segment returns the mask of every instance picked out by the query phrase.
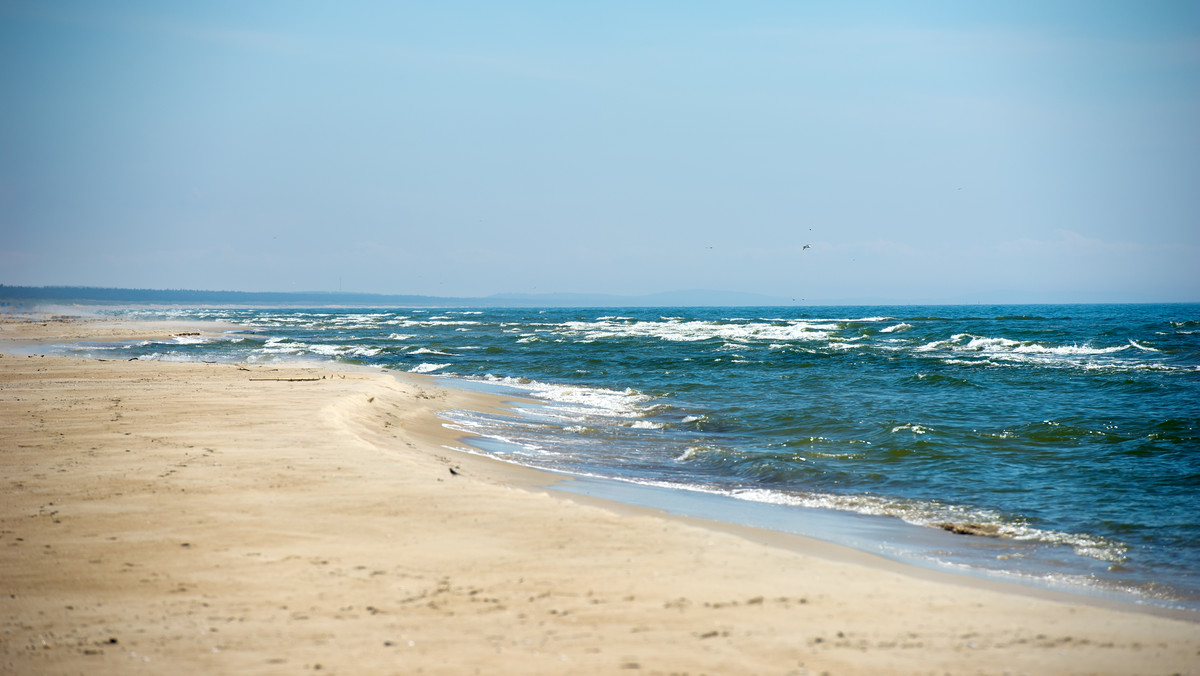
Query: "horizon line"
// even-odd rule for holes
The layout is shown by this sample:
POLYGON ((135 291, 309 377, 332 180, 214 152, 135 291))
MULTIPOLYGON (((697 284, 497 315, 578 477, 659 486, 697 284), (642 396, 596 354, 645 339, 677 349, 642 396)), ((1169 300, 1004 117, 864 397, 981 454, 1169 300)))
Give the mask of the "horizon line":
POLYGON ((504 301, 512 301, 522 307, 556 307, 553 301, 569 301, 562 307, 620 307, 634 305, 648 307, 743 307, 997 305, 1088 305, 1199 304, 1200 300, 999 300, 993 298, 999 294, 1023 295, 1019 292, 992 291, 975 294, 985 298, 973 301, 965 298, 927 301, 872 300, 863 298, 841 299, 793 299, 753 292, 692 289, 633 294, 574 292, 499 292, 484 296, 440 296, 424 294, 345 291, 249 291, 175 288, 170 289, 60 285, 28 286, 0 284, 0 307, 13 303, 34 302, 45 305, 57 303, 92 305, 215 305, 223 303, 241 306, 260 306, 267 302, 294 305, 319 299, 331 301, 330 307, 380 307, 368 301, 393 302, 405 300, 418 306, 446 307, 471 306, 505 307, 504 301))

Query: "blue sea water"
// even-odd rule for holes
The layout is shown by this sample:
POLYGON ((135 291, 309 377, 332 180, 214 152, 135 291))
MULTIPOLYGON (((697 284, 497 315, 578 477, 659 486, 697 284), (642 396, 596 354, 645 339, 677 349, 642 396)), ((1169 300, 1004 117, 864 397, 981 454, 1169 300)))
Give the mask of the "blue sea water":
POLYGON ((1038 306, 963 306, 533 309, 168 309, 119 311, 122 317, 228 321, 246 327, 214 340, 181 337, 172 341, 62 347, 63 351, 110 357, 263 362, 318 358, 446 377, 449 384, 490 389, 520 398, 517 417, 466 411, 446 412, 447 425, 476 436, 475 452, 586 478, 574 489, 711 516, 821 536, 890 555, 984 574, 1123 595, 1146 602, 1200 610, 1200 305, 1046 305, 1038 306), (946 524, 968 524, 995 537, 949 535, 946 524))

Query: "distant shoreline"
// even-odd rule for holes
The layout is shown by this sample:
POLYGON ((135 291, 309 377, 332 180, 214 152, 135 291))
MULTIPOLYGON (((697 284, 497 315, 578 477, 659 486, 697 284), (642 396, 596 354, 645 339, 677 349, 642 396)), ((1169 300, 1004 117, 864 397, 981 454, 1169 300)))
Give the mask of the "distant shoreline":
POLYGON ((144 289, 62 286, 33 287, 0 285, 0 304, 38 304, 131 305, 209 305, 263 307, 540 307, 548 306, 569 307, 736 306, 790 306, 795 304, 765 295, 700 290, 672 292, 635 296, 604 294, 496 294, 484 297, 458 297, 409 294, 385 294, 342 292, 251 292, 218 290, 144 289))
POLYGON ((1152 304, 1191 305, 1200 301, 1117 300, 1105 301, 1069 300, 1050 302, 1018 299, 998 300, 992 297, 928 300, 819 299, 810 302, 803 298, 789 299, 760 294, 706 290, 687 290, 638 295, 571 293, 507 293, 470 297, 311 291, 295 292, 255 292, 220 290, 157 289, 75 286, 25 286, 0 284, 0 312, 58 306, 109 307, 201 307, 262 308, 266 307, 351 308, 408 307, 416 308, 613 307, 841 307, 850 306, 899 307, 911 305, 986 306, 1038 306, 1111 304, 1132 305, 1152 304))

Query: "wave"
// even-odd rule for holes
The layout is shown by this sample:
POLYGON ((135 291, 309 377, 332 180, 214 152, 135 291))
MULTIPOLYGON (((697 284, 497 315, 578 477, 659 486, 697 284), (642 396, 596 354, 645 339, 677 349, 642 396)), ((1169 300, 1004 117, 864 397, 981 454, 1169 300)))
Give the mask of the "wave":
POLYGON ((629 424, 634 429, 665 429, 669 426, 667 423, 642 420, 637 420, 629 424))
POLYGON ((958 387, 967 386, 969 387, 973 385, 969 380, 963 378, 947 375, 934 373, 930 374, 922 373, 918 373, 907 380, 924 385, 958 387))
POLYGON ((483 322, 472 320, 458 319, 450 317, 433 317, 418 319, 415 318, 397 321, 393 325, 401 327, 418 327, 429 328, 449 326, 457 326, 461 327, 470 326, 479 326, 483 322))
POLYGON ((497 432, 492 425, 472 419, 465 411, 456 411, 454 416, 441 415, 451 421, 443 424, 445 428, 471 435, 475 440, 472 446, 455 447, 456 450, 489 457, 499 457, 504 460, 536 468, 549 469, 517 461, 509 454, 524 456, 553 455, 553 453, 541 446, 497 432), (508 453, 502 456, 489 452, 483 448, 478 439, 484 439, 499 443, 508 453))
POLYGON ((195 345, 206 344, 221 341, 221 337, 177 334, 172 337, 171 343, 178 345, 195 345))
POLYGON ((455 356, 453 354, 438 350, 421 347, 408 353, 414 355, 427 355, 450 356, 455 356))
POLYGON ((263 345, 246 356, 247 360, 260 361, 263 357, 280 356, 319 356, 333 359, 344 358, 358 358, 378 356, 383 352, 383 348, 367 345, 352 345, 333 343, 308 343, 287 338, 271 337, 266 340, 263 345))
POLYGON ((667 321, 640 321, 632 322, 600 321, 590 322, 578 321, 566 322, 561 325, 560 331, 590 341, 618 338, 657 338, 664 341, 683 342, 695 342, 711 340, 736 341, 816 341, 829 339, 831 332, 840 329, 839 324, 796 321, 785 323, 762 322, 740 323, 717 321, 692 321, 671 320, 667 321))
POLYGON ((999 337, 980 336, 967 333, 958 333, 947 339, 931 341, 911 348, 914 353, 939 357, 948 365, 975 365, 998 366, 1006 363, 1056 367, 1070 367, 1088 370, 1107 370, 1172 371, 1180 367, 1147 360, 1143 357, 1119 357, 1123 353, 1134 350, 1144 353, 1161 353, 1161 351, 1130 339, 1124 345, 1098 346, 1087 344, 1054 345, 1035 341, 1022 341, 999 337))
POLYGON ((871 495, 844 495, 828 493, 789 493, 768 489, 755 489, 708 490, 744 500, 786 505, 854 512, 860 514, 898 518, 913 525, 945 529, 945 524, 979 524, 985 527, 979 530, 1015 540, 1069 546, 1076 555, 1107 562, 1122 562, 1127 560, 1128 545, 1103 537, 1036 528, 1022 521, 1009 519, 993 511, 929 501, 897 499, 871 495))
POLYGON ((1152 352, 1161 352, 1161 350, 1143 345, 1137 342, 1132 339, 1129 339, 1129 343, 1131 346, 1143 351, 1152 352))
POLYGON ((1130 346, 1119 346, 1104 348, 1096 348, 1088 346, 1073 345, 1069 346, 1046 346, 1034 343, 1025 343, 1012 348, 1014 353, 1062 355, 1097 355, 1110 354, 1126 350, 1130 346))
MULTIPOLYGON (((569 471, 576 475, 660 488, 718 495, 744 501, 803 508, 829 510, 897 519, 912 525, 948 531, 951 525, 966 526, 958 532, 986 535, 1019 542, 1069 547, 1077 556, 1112 564, 1128 562, 1129 545, 1117 540, 1094 535, 1039 528, 1019 519, 990 510, 925 500, 893 498, 868 494, 802 493, 763 488, 744 488, 608 475, 585 471, 569 471)), ((687 462, 714 450, 706 446, 694 446, 688 448, 675 459, 680 462, 687 462)), ((549 469, 532 462, 531 467, 549 469)))
POLYGON ((482 379, 486 382, 497 383, 522 392, 528 396, 547 401, 551 411, 558 410, 576 415, 580 414, 622 418, 641 418, 649 413, 646 403, 654 398, 632 389, 618 390, 599 387, 545 383, 522 378, 487 376, 482 379))

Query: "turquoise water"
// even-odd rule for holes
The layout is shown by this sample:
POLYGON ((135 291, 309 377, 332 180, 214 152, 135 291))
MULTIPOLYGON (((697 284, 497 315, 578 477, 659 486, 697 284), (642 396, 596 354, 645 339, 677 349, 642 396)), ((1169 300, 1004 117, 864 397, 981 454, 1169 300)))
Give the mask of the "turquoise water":
POLYGON ((227 321, 250 328, 210 342, 183 337, 172 342, 77 346, 70 350, 101 356, 255 362, 320 358, 448 377, 452 381, 534 399, 516 418, 461 411, 447 412, 447 424, 479 436, 476 451, 559 472, 719 497, 729 505, 772 505, 770 515, 745 517, 787 531, 820 522, 826 535, 841 529, 826 518, 842 514, 847 531, 864 519, 897 527, 874 530, 853 543, 956 567, 1097 590, 1124 591, 1147 601, 1200 609, 1200 305, 1065 305, 769 308, 254 310, 193 309, 122 312, 123 316, 227 321), (950 536, 940 529, 944 523, 977 524, 998 537, 950 536))

